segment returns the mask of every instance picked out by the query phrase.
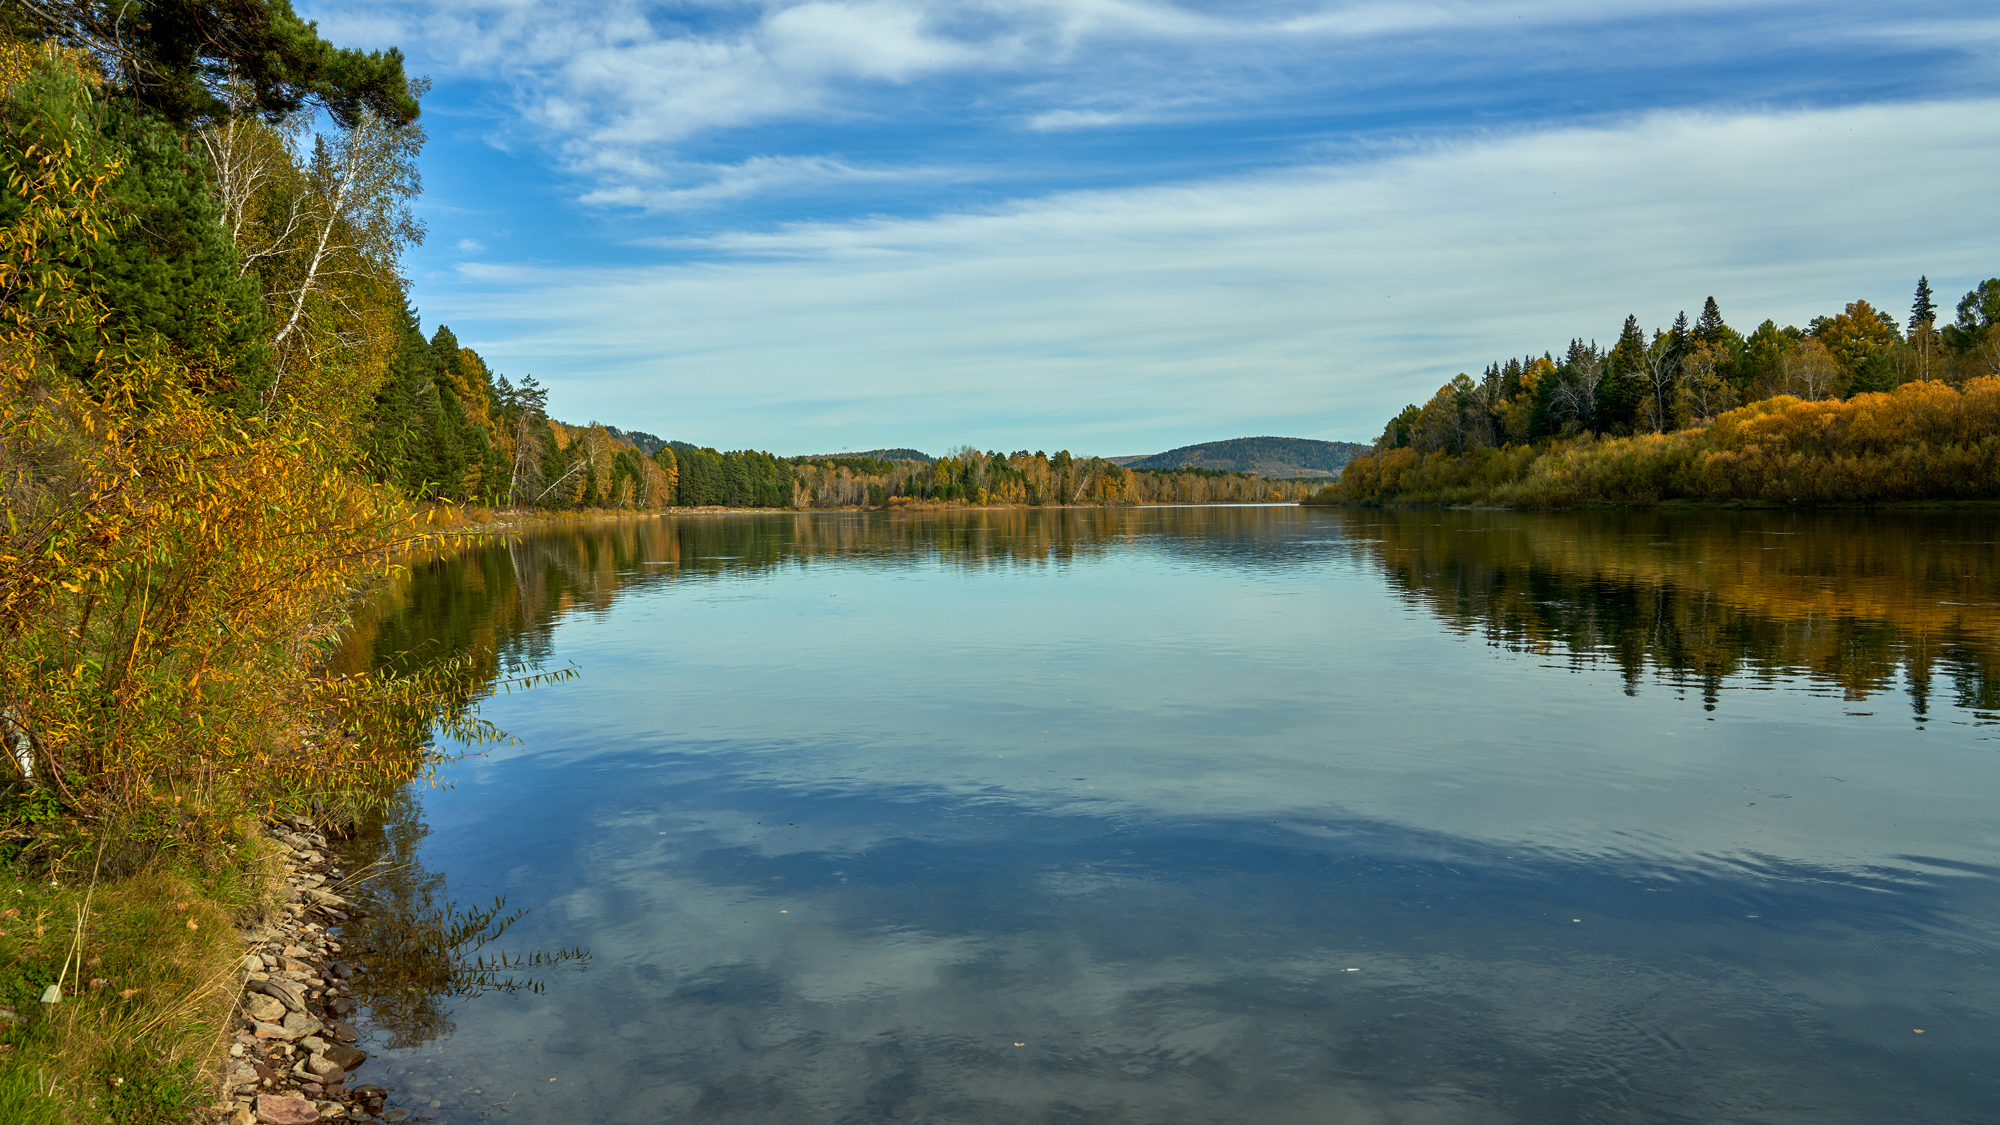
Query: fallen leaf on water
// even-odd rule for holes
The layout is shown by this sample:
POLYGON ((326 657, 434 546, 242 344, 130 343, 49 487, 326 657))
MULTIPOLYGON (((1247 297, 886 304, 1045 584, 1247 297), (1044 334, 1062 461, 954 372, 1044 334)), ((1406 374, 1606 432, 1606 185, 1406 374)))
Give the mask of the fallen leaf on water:
POLYGON ((1020 1042, 1016 1042, 1013 1046, 1020 1047, 1024 1047, 1026 1043, 1020 1042))
POLYGON ((1919 1034, 1923 1034, 1925 1030, 1921 1029, 1913 1029, 1914 1033, 1919 1034))

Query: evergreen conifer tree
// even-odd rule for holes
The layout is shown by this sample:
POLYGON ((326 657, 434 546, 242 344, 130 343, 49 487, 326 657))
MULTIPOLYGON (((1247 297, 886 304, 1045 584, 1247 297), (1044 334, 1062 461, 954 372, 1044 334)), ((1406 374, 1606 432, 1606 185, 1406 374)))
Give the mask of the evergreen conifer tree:
POLYGON ((1713 296, 1708 296, 1705 301, 1701 314, 1693 329, 1694 339, 1704 343, 1716 343, 1722 341, 1727 327, 1717 304, 1713 296))
POLYGON ((220 88, 231 79, 248 94, 252 111, 273 119, 314 103, 340 123, 351 126, 365 109, 399 126, 419 116, 397 49, 370 52, 336 48, 318 36, 316 25, 298 17, 288 0, 39 0, 0 7, 0 33, 59 42, 105 62, 118 92, 177 125, 204 124, 232 116, 232 107, 220 88))
POLYGON ((1932 291, 1925 276, 1921 275, 1915 293, 1909 325, 1910 331, 1915 332, 1921 326, 1935 323, 1936 309, 1932 291))
MULTIPOLYGON (((126 99, 100 100, 71 73, 38 72, 16 87, 0 107, 0 127, 18 140, 0 152, 0 179, 26 172, 15 165, 30 144, 46 150, 84 150, 121 170, 104 188, 112 230, 92 241, 68 270, 108 311, 101 340, 93 323, 54 330, 48 342, 59 363, 74 376, 87 380, 104 360, 100 348, 132 355, 165 344, 183 358, 204 394, 241 413, 255 412, 272 377, 265 317, 256 278, 242 276, 236 248, 222 225, 198 157, 184 150, 175 131, 126 99)), ((0 191, 0 224, 8 224, 27 202, 20 194, 0 191)))
POLYGON ((1597 408, 1597 429, 1606 432, 1631 432, 1639 404, 1646 393, 1645 369, 1647 341, 1635 315, 1628 315, 1617 341, 1612 348, 1603 366, 1596 398, 1597 408))
POLYGON ((1968 351, 1979 346, 1988 330, 1996 323, 2000 323, 2000 277, 1983 281, 1963 297, 1956 307, 1956 321, 1943 330, 1944 340, 1956 350, 1968 351))
POLYGON ((435 426, 436 457, 434 471, 438 495, 455 499, 470 499, 493 495, 499 488, 504 470, 496 447, 481 420, 491 399, 492 390, 484 363, 478 361, 476 373, 449 327, 440 324, 428 345, 437 406, 435 426))
POLYGON ((1681 310, 1667 333, 1667 351, 1670 364, 1677 364, 1681 356, 1685 354, 1691 340, 1691 332, 1686 312, 1681 310))
POLYGON ((378 477, 398 485, 413 496, 426 493, 432 444, 430 399, 431 360, 428 347, 422 335, 416 312, 404 303, 399 345, 385 381, 375 396, 363 445, 365 454, 378 477))

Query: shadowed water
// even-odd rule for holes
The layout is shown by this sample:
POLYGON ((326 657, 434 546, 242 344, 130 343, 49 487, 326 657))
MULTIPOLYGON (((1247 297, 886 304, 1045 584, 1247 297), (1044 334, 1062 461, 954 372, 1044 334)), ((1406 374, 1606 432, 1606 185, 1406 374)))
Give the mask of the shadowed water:
POLYGON ((519 744, 455 764, 358 849, 388 862, 385 902, 415 887, 529 912, 487 952, 586 947, 589 961, 530 973, 540 990, 392 988, 380 955, 372 1080, 396 1087, 399 1112, 446 1122, 1763 1122, 2000 1121, 2000 865, 2000 554, 1992 515, 1546 514, 1214 508, 683 517, 549 532, 421 568, 383 598, 352 638, 349 662, 490 652, 489 668, 575 665, 578 678, 486 704, 519 744))

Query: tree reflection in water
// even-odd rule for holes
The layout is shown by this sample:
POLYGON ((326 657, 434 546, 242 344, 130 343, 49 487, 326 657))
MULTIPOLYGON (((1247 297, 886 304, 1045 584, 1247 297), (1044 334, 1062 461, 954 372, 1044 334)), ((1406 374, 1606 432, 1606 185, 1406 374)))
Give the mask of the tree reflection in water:
POLYGON ((1637 694, 1650 674, 1671 689, 1697 691, 1711 711, 1728 685, 1757 686, 1778 678, 1802 678, 1858 702, 1901 687, 1918 722, 1926 721, 1939 691, 1983 725, 2000 715, 2000 623, 1993 592, 2000 587, 2000 555, 1990 515, 1942 513, 1642 512, 1542 513, 1406 510, 1345 514, 1348 532, 1368 541, 1388 582, 1451 629, 1512 651, 1533 652, 1580 664, 1610 661, 1621 668, 1627 694, 1637 694))
POLYGON ((367 1010, 368 1022, 382 1033, 387 1049, 413 1048, 451 1034, 450 1001, 495 992, 542 992, 547 971, 587 969, 590 954, 581 948, 523 953, 487 952, 526 912, 507 911, 504 896, 485 907, 465 907, 445 895, 445 875, 425 869, 418 859, 419 846, 429 831, 412 791, 406 788, 343 848, 343 859, 356 874, 346 892, 359 910, 339 934, 351 970, 351 996, 367 1010))

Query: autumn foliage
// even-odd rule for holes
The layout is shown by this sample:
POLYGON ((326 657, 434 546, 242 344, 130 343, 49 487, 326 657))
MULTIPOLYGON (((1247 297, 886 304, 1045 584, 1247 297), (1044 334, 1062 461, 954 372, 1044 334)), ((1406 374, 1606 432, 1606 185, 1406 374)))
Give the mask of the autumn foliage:
POLYGON ((1423 454, 1406 445, 1351 462, 1340 481, 1315 497, 1323 503, 1473 503, 1527 506, 1570 506, 1589 503, 1648 504, 1668 500, 1745 501, 1804 504, 2000 498, 2000 375, 1969 379, 1959 388, 1940 381, 1908 382, 1886 393, 1860 393, 1843 400, 1809 400, 1781 394, 1723 413, 1707 424, 1669 433, 1603 438, 1590 435, 1534 446, 1513 445, 1457 455, 1442 451, 1423 454))
MULTIPOLYGON (((354 592, 421 535, 396 494, 353 470, 352 429, 338 413, 274 396, 261 411, 244 411, 218 391, 209 355, 191 354, 159 336, 121 331, 85 252, 131 229, 108 192, 126 169, 90 145, 45 143, 47 119, 18 119, 9 140, 9 222, 0 231, 0 466, 0 720, 5 788, 55 802, 76 822, 140 847, 221 834, 241 813, 338 795, 422 771, 427 755, 410 719, 436 710, 441 696, 434 682, 320 673, 354 592)), ((5 44, 8 82, 46 75, 86 98, 88 73, 74 57, 50 46, 5 44)), ((299 360, 288 371, 292 393, 327 387, 328 371, 299 360)))

